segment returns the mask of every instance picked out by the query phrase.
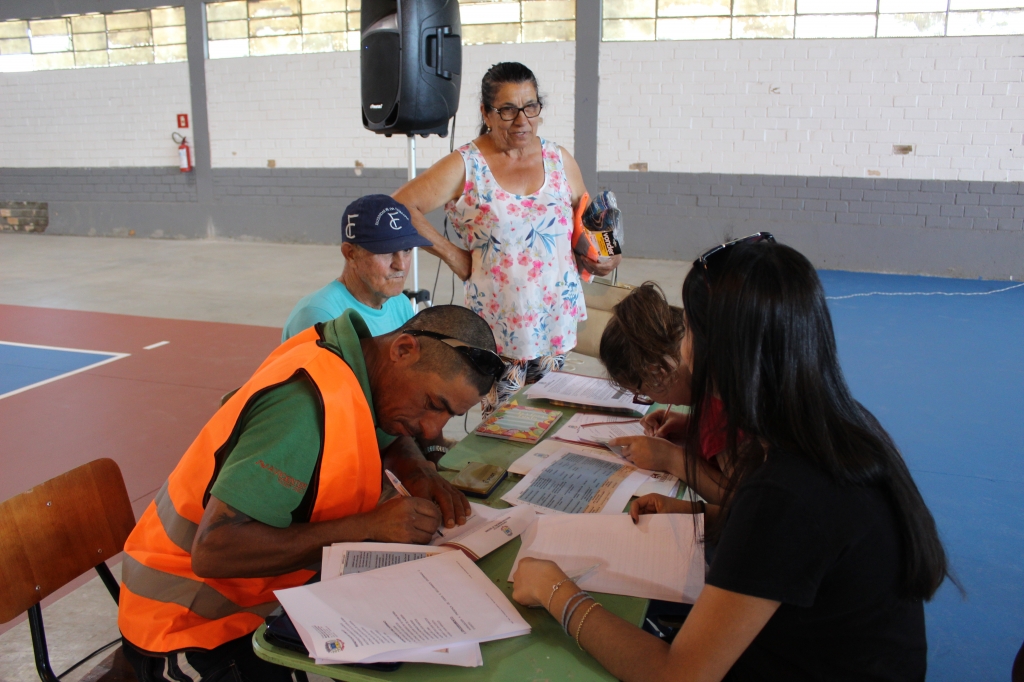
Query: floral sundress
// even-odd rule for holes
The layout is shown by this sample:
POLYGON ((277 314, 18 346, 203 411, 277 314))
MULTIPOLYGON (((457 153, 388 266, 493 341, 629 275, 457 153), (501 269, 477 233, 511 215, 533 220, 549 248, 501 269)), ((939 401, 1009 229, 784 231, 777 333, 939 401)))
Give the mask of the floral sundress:
POLYGON ((499 353, 512 359, 527 360, 566 353, 576 345, 577 322, 586 319, 586 308, 571 244, 573 224, 570 188, 565 175, 561 153, 557 144, 541 139, 545 183, 536 193, 524 197, 505 191, 498 185, 481 152, 473 142, 457 149, 465 161, 466 179, 462 196, 444 206, 446 214, 464 245, 472 254, 472 272, 465 284, 465 304, 488 323, 493 332, 499 353))

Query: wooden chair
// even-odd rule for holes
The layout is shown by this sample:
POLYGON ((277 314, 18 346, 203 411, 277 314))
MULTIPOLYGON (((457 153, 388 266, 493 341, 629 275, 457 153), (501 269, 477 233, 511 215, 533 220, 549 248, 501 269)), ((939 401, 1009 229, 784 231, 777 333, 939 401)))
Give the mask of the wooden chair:
POLYGON ((58 678, 51 668, 46 642, 40 604, 43 599, 90 569, 95 568, 116 603, 119 598, 119 586, 105 562, 122 551, 125 541, 136 522, 119 467, 112 459, 98 459, 50 480, 0 504, 0 617, 0 623, 6 623, 27 610, 38 675, 45 682, 56 682, 58 678))

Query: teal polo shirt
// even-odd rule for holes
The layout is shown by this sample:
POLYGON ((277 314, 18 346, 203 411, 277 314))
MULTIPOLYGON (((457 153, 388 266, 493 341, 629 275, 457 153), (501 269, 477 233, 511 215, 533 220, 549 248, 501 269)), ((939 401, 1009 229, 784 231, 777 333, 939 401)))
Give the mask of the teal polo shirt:
POLYGON ((348 309, 357 311, 374 337, 389 333, 399 328, 415 314, 410 300, 403 294, 387 299, 379 310, 371 307, 357 300, 342 282, 335 280, 319 290, 302 298, 291 312, 284 326, 282 334, 282 342, 319 322, 324 322, 335 319, 348 309))

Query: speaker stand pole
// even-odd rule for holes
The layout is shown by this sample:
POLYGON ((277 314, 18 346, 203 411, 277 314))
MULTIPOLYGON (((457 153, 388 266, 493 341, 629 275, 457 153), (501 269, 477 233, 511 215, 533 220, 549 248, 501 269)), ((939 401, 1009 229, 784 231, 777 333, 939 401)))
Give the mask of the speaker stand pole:
MULTIPOLYGON (((408 145, 408 180, 411 181, 416 178, 416 141, 414 135, 407 135, 408 145)), ((418 248, 414 247, 412 251, 412 264, 413 286, 413 291, 419 292, 418 273, 418 248)))

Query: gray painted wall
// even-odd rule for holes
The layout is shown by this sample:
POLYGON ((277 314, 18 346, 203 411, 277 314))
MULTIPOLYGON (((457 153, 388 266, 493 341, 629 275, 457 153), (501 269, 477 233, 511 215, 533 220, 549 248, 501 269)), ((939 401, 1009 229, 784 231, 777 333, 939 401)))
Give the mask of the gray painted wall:
MULTIPOLYGON (((825 268, 987 278, 1024 278, 1024 183, 1009 183, 708 174, 600 172, 597 188, 615 191, 625 220, 625 250, 630 256, 690 260, 714 243, 766 229, 806 253, 817 266, 825 268)), ((273 241, 338 243, 341 212, 351 200, 369 192, 391 193, 405 182, 406 169, 364 169, 358 177, 353 169, 212 169, 212 198, 198 202, 194 176, 173 168, 55 169, 4 169, 0 174, 0 200, 50 202, 49 233, 123 236, 132 228, 140 237, 197 238, 212 235, 273 241)), ((429 217, 440 228, 443 217, 438 212, 429 217)))

